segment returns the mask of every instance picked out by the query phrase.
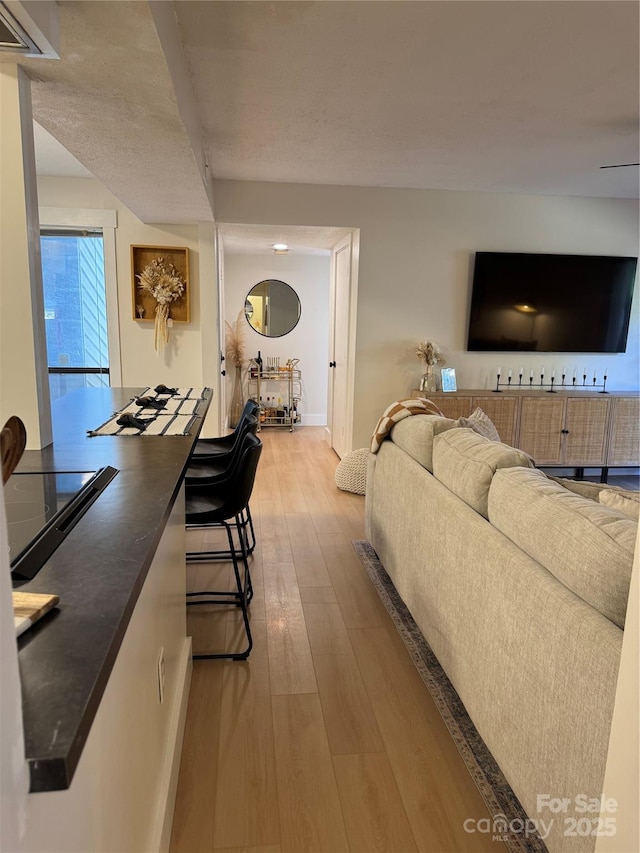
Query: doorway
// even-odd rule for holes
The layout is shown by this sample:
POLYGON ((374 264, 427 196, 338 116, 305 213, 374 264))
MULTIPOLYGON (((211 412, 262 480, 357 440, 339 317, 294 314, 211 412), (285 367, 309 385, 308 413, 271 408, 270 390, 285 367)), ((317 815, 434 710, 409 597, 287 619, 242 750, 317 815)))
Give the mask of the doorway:
MULTIPOLYGON (((224 280, 220 301, 224 300, 226 308, 221 320, 234 325, 244 310, 247 294, 258 282, 271 279, 285 281, 300 297, 301 311, 299 323, 288 334, 277 337, 262 336, 247 323, 245 331, 247 358, 258 356, 279 358, 281 366, 290 358, 299 360, 303 389, 301 411, 302 425, 322 426, 327 437, 330 430, 330 397, 334 381, 329 362, 333 361, 334 344, 345 334, 351 334, 355 328, 355 317, 339 327, 337 337, 334 331, 334 315, 331 300, 331 272, 334 248, 351 235, 351 229, 322 227, 244 225, 220 223, 218 227, 220 254, 225 260, 218 277, 224 280), (276 253, 273 248, 274 243, 286 243, 289 251, 276 253)), ((355 348, 345 345, 345 357, 340 359, 341 365, 355 357, 355 348)), ((353 400, 341 403, 340 411, 351 410, 353 400)), ((351 421, 347 418, 344 434, 350 436, 348 423, 352 423, 352 410, 351 421)), ((344 386, 348 389, 352 366, 344 386)))

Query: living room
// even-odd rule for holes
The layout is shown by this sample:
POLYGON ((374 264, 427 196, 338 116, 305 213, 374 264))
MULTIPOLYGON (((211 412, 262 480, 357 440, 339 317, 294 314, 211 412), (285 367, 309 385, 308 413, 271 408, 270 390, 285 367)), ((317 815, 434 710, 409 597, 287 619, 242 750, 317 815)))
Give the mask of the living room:
MULTIPOLYGON (((446 365, 455 368, 459 388, 491 389, 497 365, 512 369, 583 372, 584 355, 545 353, 509 356, 465 351, 473 254, 478 251, 586 254, 633 256, 638 254, 637 167, 598 171, 599 166, 637 161, 637 128, 630 119, 637 107, 637 33, 635 4, 562 4, 555 23, 545 25, 533 4, 509 4, 508 22, 489 43, 500 4, 463 4, 453 25, 462 29, 461 46, 480 60, 484 51, 473 38, 478 23, 470 7, 491 7, 489 21, 481 31, 491 51, 501 44, 492 81, 506 87, 504 68, 529 33, 547 73, 540 85, 549 93, 568 71, 553 49, 553 29, 566 40, 578 30, 583 54, 571 77, 577 122, 562 137, 555 159, 544 146, 545 108, 525 87, 534 68, 532 57, 515 86, 484 96, 480 81, 454 109, 473 118, 456 132, 479 138, 438 174, 438 156, 428 164, 434 177, 414 186, 397 171, 378 186, 347 178, 356 174, 350 159, 342 176, 337 171, 337 150, 358 151, 357 138, 340 139, 324 156, 333 163, 333 177, 318 180, 295 171, 307 147, 314 154, 326 143, 290 133, 298 148, 287 180, 275 171, 257 172, 250 163, 233 178, 224 163, 229 151, 221 139, 219 161, 197 170, 199 203, 211 191, 217 224, 259 226, 358 229, 360 233, 357 309, 354 339, 351 449, 368 445, 376 420, 390 401, 402 398, 415 388, 421 372, 415 353, 416 341, 434 337, 444 349, 446 365), (501 125, 494 104, 502 99, 511 129, 520 123, 525 130, 510 143, 482 136, 486 124, 501 125), (592 117, 592 102, 579 100, 581 74, 589 91, 605 90, 613 106, 592 117), (591 142, 597 123, 608 127, 605 141, 591 142), (502 178, 498 161, 509 159, 510 172, 502 178), (577 176, 568 176, 569 162, 577 160, 577 176), (493 173, 482 157, 493 150, 493 173), (592 59, 601 49, 606 55, 599 66, 592 59), (579 178, 589 179, 589 189, 580 189, 579 178), (523 5, 519 24, 515 5, 523 5), (522 102, 515 96, 521 85, 522 102)), ((117 210, 115 242, 122 386, 142 386, 154 381, 219 387, 218 328, 237 313, 218 316, 214 283, 218 277, 212 212, 208 218, 178 190, 169 164, 151 175, 165 174, 163 201, 142 201, 143 189, 131 177, 131 170, 143 172, 140 153, 118 174, 123 138, 107 134, 104 122, 123 128, 123 114, 106 112, 97 122, 102 140, 96 147, 96 132, 89 129, 84 144, 92 176, 70 178, 50 174, 38 177, 38 204, 45 209, 117 210), (162 360, 153 352, 152 331, 131 318, 130 246, 136 244, 186 246, 192 254, 192 323, 172 330, 174 348, 162 360)), ((588 355, 588 370, 607 375, 609 389, 638 391, 640 328, 638 293, 636 287, 626 353, 588 355)), ((34 114, 79 156, 83 153, 77 130, 52 116, 62 104, 48 94, 47 70, 36 71, 39 59, 25 64, 34 80, 34 114)), ((137 26, 151 27, 151 13, 124 3, 108 25, 106 45, 131 14, 137 26)), ((69 109, 82 128, 96 114, 84 98, 111 99, 97 90, 77 93, 79 107, 69 109)), ((416 88, 425 87, 434 110, 443 78, 420 71, 416 88)), ((297 4, 275 4, 280 27, 306 10, 297 4)), ((202 48, 192 34, 200 19, 189 20, 186 6, 180 23, 191 33, 190 56, 202 48)), ((263 105, 254 106, 262 123, 243 123, 244 136, 265 132, 263 105)), ((28 356, 17 369, 23 385, 31 381, 28 356)), ((109 15, 103 10, 93 22, 96 37, 109 15)), ((444 24, 443 3, 428 25, 444 24)), ((62 14, 80 14, 80 4, 68 4, 62 14)), ((222 412, 215 412, 210 433, 216 434, 222 412)), ((394 66, 385 69, 375 79, 380 87, 394 66)), ((2 301, 12 285, 3 272, 2 301)), ((137 94, 132 94, 128 119, 133 121, 137 94)), ((399 148, 395 159, 404 165, 409 153, 399 148)), ((223 27, 232 4, 224 5, 223 27)), ((449 138, 450 150, 456 150, 455 134, 449 138)), ((423 50, 437 51, 437 40, 423 50)), ((252 23, 241 16, 238 28, 252 23)), ((564 108, 554 101, 555 116, 564 108)))

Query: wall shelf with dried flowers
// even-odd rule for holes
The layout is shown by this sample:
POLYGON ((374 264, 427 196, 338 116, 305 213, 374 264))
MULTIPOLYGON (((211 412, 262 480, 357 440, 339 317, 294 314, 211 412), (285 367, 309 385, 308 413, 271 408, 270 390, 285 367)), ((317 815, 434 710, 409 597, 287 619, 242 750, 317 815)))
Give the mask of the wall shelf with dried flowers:
POLYGON ((133 319, 140 322, 154 322, 156 327, 156 349, 162 349, 168 340, 168 320, 178 323, 190 323, 190 302, 189 257, 187 248, 131 245, 132 301, 133 319))

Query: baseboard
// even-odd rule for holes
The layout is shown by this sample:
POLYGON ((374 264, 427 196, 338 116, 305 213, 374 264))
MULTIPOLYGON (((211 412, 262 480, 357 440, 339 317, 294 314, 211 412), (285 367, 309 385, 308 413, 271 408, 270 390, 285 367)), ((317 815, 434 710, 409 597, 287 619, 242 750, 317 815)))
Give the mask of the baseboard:
POLYGON ((327 414, 310 414, 302 413, 302 421, 301 425, 306 426, 327 426, 327 414))
POLYGON ((174 811, 183 741, 193 665, 191 637, 185 637, 181 657, 179 662, 178 685, 179 694, 175 699, 169 726, 169 733, 161 781, 158 809, 151 849, 160 853, 168 853, 170 844, 174 811))

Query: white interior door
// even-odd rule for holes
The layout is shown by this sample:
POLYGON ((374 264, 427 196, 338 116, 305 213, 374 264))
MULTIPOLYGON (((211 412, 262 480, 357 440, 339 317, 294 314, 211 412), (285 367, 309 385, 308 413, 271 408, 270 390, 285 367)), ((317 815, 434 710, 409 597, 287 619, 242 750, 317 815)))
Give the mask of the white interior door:
POLYGON ((352 295, 352 236, 350 235, 334 247, 332 254, 331 297, 330 317, 331 321, 328 423, 330 445, 341 458, 351 449, 350 424, 352 413, 352 391, 349 380, 352 369, 349 359, 351 337, 353 333, 351 321, 352 295))

